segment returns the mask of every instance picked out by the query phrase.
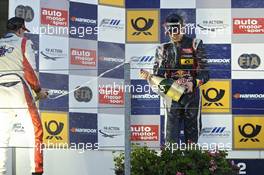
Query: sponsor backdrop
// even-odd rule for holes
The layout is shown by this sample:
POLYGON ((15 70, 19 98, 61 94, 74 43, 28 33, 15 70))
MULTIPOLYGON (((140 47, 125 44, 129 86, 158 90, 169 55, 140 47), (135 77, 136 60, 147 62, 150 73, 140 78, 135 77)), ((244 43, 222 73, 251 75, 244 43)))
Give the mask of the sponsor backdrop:
MULTIPOLYGON (((164 113, 159 107, 163 105, 159 96, 150 90, 146 81, 139 78, 138 73, 141 68, 151 70, 155 57, 155 48, 158 44, 168 41, 163 26, 164 20, 168 14, 175 12, 183 16, 191 36, 203 39, 207 53, 207 62, 212 80, 201 88, 202 100, 203 123, 202 134, 199 141, 208 143, 223 142, 226 146, 242 153, 246 150, 264 150, 264 144, 264 66, 263 62, 264 54, 263 47, 264 35, 264 2, 260 0, 226 0, 222 1, 212 0, 152 0, 151 2, 143 0, 62 0, 58 1, 46 0, 10 0, 9 7, 9 17, 17 16, 25 18, 27 26, 32 32, 26 36, 33 41, 36 55, 36 60, 42 86, 49 90, 51 97, 64 94, 73 89, 78 88, 75 92, 55 100, 46 100, 40 103, 40 107, 45 134, 45 142, 56 143, 64 143, 89 144, 93 148, 99 145, 99 149, 123 149, 124 143, 124 78, 124 70, 122 66, 99 77, 98 76, 108 70, 117 66, 126 60, 131 62, 131 83, 133 87, 131 91, 132 113, 132 141, 138 144, 145 144, 152 147, 159 147, 164 141, 164 113)), ((246 172, 254 170, 249 165, 254 164, 254 160, 245 160, 246 172)))

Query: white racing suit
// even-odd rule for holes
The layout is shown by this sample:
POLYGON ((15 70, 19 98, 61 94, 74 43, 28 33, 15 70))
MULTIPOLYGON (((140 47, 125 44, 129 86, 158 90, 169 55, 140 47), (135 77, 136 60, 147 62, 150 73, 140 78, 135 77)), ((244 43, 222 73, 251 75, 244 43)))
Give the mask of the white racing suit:
POLYGON ((30 151, 31 171, 40 173, 43 172, 43 157, 41 149, 43 133, 41 122, 37 108, 32 95, 32 90, 37 93, 41 90, 39 81, 34 70, 35 68, 35 57, 31 41, 24 38, 19 37, 12 33, 7 33, 5 37, 0 39, 0 111, 0 175, 5 174, 6 170, 7 154, 11 133, 14 126, 14 120, 19 117, 25 122, 24 128, 27 134, 27 139, 30 151))

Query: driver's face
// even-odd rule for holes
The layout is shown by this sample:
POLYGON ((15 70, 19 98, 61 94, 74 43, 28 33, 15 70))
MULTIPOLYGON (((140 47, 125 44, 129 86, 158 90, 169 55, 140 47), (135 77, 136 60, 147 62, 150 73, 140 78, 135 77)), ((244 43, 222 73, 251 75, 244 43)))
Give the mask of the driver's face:
POLYGON ((181 29, 182 31, 182 25, 180 24, 176 24, 178 25, 169 25, 165 26, 166 33, 168 33, 168 34, 171 39, 171 40, 176 41, 180 40, 181 36, 182 38, 182 33, 181 29))

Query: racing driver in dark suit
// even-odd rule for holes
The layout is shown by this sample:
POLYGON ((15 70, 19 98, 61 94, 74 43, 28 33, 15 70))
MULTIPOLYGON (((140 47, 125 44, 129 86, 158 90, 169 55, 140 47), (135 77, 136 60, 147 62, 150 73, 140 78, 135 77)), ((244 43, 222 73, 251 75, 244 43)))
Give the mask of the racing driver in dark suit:
POLYGON ((167 34, 170 38, 170 42, 160 45, 156 50, 156 58, 153 71, 154 75, 168 79, 174 79, 177 83, 186 87, 187 104, 183 105, 177 102, 172 100, 167 112, 167 119, 166 140, 172 142, 178 143, 180 134, 181 124, 184 123, 184 129, 185 143, 197 143, 201 126, 201 112, 199 87, 209 80, 209 75, 206 69, 205 55, 202 40, 190 38, 181 32, 184 24, 182 17, 177 14, 173 13, 166 17, 164 26, 167 34))

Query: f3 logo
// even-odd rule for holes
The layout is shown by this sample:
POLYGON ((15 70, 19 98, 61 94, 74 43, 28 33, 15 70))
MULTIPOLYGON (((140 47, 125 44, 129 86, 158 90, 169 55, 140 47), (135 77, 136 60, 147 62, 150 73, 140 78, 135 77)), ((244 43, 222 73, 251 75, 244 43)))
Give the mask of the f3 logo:
POLYGON ((146 35, 152 35, 151 32, 147 31, 153 26, 154 21, 155 20, 150 18, 147 20, 146 18, 142 17, 138 17, 138 18, 134 20, 135 19, 131 19, 131 23, 134 29, 138 31, 137 32, 133 32, 132 36, 133 35, 140 35, 142 33, 146 35), (143 21, 144 25, 140 25, 139 23, 142 23, 143 21))
POLYGON ((219 102, 217 101, 219 101, 223 98, 225 94, 225 90, 221 89, 219 89, 219 91, 215 88, 208 88, 210 89, 205 90, 207 91, 203 90, 202 91, 204 98, 210 103, 206 103, 202 106, 212 106, 210 105, 215 104, 217 106, 223 106, 223 104, 219 102), (215 97, 212 97, 208 94, 213 92, 214 92, 215 92, 216 96, 215 94, 215 97))
POLYGON ((45 127, 47 131, 50 135, 45 138, 50 140, 54 137, 58 140, 62 140, 62 137, 58 135, 62 134, 61 133, 64 127, 64 123, 60 122, 58 123, 57 121, 53 120, 49 121, 48 124, 46 121, 45 123, 45 127), (56 126, 55 127, 55 128, 52 127, 56 126))
POLYGON ((240 125, 238 126, 240 134, 245 138, 240 139, 240 142, 246 142, 250 139, 253 142, 260 142, 258 138, 255 137, 260 133, 262 127, 260 125, 256 125, 254 128, 254 125, 250 123, 246 123, 246 124, 242 126, 240 125), (247 131, 250 130, 249 132, 247 131))

